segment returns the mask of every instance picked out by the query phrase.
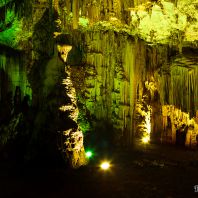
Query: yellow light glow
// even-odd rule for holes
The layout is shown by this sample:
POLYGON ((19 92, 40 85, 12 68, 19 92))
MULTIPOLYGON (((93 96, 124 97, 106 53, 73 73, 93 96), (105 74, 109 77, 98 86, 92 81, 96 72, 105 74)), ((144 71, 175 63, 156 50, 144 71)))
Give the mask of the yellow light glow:
POLYGON ((150 139, 150 137, 148 136, 146 136, 142 138, 142 142, 146 144, 147 143, 149 143, 150 139))
POLYGON ((110 168, 110 163, 105 161, 106 162, 102 162, 100 166, 102 168, 100 169, 106 170, 110 168))

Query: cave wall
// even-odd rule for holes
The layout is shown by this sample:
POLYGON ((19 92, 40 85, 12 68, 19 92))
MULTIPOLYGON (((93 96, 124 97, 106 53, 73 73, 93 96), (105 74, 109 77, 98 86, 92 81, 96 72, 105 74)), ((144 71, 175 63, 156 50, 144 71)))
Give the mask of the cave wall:
MULTIPOLYGON (((126 0, 127 1, 115 0, 102 0, 98 1, 88 0, 83 1, 79 0, 76 0, 72 1, 54 1, 55 9, 62 15, 61 17, 62 19, 68 15, 68 13, 72 12, 73 14, 74 19, 73 24, 73 28, 77 30, 78 26, 79 17, 84 17, 89 18, 91 24, 95 23, 96 22, 104 20, 108 20, 113 17, 118 19, 124 22, 124 23, 129 22, 128 19, 130 15, 130 13, 128 9, 134 6, 134 1, 126 0), (64 5, 65 10, 63 13, 61 9, 64 5)), ((68 26, 64 23, 64 27, 68 26)))
MULTIPOLYGON (((196 117, 197 107, 197 77, 197 61, 193 48, 185 48, 181 55, 176 46, 162 45, 149 45, 140 40, 136 40, 132 37, 124 33, 109 30, 109 31, 98 30, 93 32, 89 31, 85 33, 81 32, 77 32, 73 33, 73 42, 80 47, 83 54, 83 62, 79 69, 74 69, 74 73, 73 81, 82 82, 81 86, 76 85, 79 94, 85 105, 88 112, 96 118, 93 124, 96 131, 103 136, 111 131, 115 131, 110 136, 114 137, 114 142, 119 145, 132 144, 134 136, 141 137, 146 131, 150 130, 151 141, 156 142, 176 144, 176 131, 182 130, 182 124, 190 128, 189 131, 195 131, 191 141, 194 146, 197 133, 196 120, 192 117, 196 117), (163 110, 166 105, 172 106, 170 115, 170 122, 166 127, 164 122, 165 118, 169 117, 164 115, 163 110), (141 106, 141 113, 137 111, 139 103, 141 106), (183 119, 184 115, 188 115, 188 119, 183 119), (175 126, 175 121, 180 122, 175 126), (149 123, 146 121, 149 115, 149 123), (108 128, 110 124, 113 128, 108 128), (176 112, 180 111, 181 115, 176 112)), ((189 147, 192 143, 185 143, 189 147)))
POLYGON ((198 132, 197 127, 197 112, 198 108, 197 103, 198 96, 197 83, 198 83, 197 76, 198 75, 197 71, 198 67, 197 62, 196 51, 188 48, 184 51, 182 55, 177 55, 173 57, 169 64, 163 65, 158 73, 157 77, 158 81, 158 87, 161 99, 163 122, 163 127, 161 141, 166 142, 173 144, 184 145, 191 148, 197 148, 197 136, 198 132), (181 137, 179 137, 183 135, 183 141, 181 137))
MULTIPOLYGON (((84 123, 76 130, 80 130, 80 142, 82 147, 83 138, 81 130, 90 131, 95 137, 95 143, 104 144, 108 141, 113 144, 124 146, 133 144, 134 136, 148 136, 158 142, 177 143, 176 133, 186 129, 189 138, 186 145, 196 144, 198 95, 197 80, 197 60, 195 53, 189 54, 184 51, 188 45, 188 51, 197 48, 196 41, 196 8, 194 4, 183 12, 177 11, 181 8, 187 7, 183 1, 174 1, 174 6, 168 2, 153 1, 147 4, 145 0, 132 1, 108 0, 92 1, 88 0, 84 1, 78 0, 71 1, 53 0, 29 1, 30 9, 25 9, 27 5, 21 1, 18 12, 6 1, 0 7, 4 9, 4 13, 0 17, 1 22, 0 29, 0 43, 14 50, 17 55, 6 53, 4 49, 0 51, 0 89, 0 100, 5 100, 8 91, 14 93, 16 86, 20 86, 22 91, 22 97, 27 94, 32 95, 33 115, 31 122, 35 128, 31 129, 30 142, 34 142, 34 147, 39 146, 38 151, 45 147, 46 151, 56 147, 55 139, 58 131, 63 135, 70 126, 70 122, 67 118, 73 113, 68 110, 62 115, 59 111, 60 104, 66 107, 69 100, 65 95, 70 94, 67 89, 73 90, 73 85, 69 88, 64 88, 60 81, 66 78, 63 70, 65 66, 61 61, 55 48, 60 39, 67 40, 66 35, 70 34, 71 38, 68 44, 73 46, 68 58, 67 64, 71 65, 71 78, 76 90, 78 103, 73 103, 76 124, 78 119, 77 105, 80 105, 80 116, 84 123), (164 25, 168 15, 172 21, 164 32, 160 25, 154 31, 152 25, 159 13, 164 25), (12 12, 13 20, 9 19, 7 8, 12 12), (87 126, 89 121, 92 125, 91 129, 87 126), (143 25, 149 20, 148 27, 143 25), (174 7, 179 2, 181 7, 174 7), (176 125, 175 119, 180 123, 176 125), (177 32, 174 27, 179 28, 177 32), (48 124, 49 119, 53 121, 48 124), (166 108, 168 113, 164 113, 166 108), (191 132, 193 137, 191 142, 191 132), (24 59, 20 58, 24 55, 24 59)), ((65 142, 72 142, 72 137, 64 137, 65 142)))
MULTIPOLYGON (((172 105, 184 112, 189 112, 191 118, 195 116, 197 105, 195 101, 197 96, 196 79, 196 64, 192 67, 192 60, 183 53, 188 46, 191 49, 196 48, 196 30, 194 27, 197 20, 197 15, 195 14, 197 7, 189 4, 182 0, 178 1, 154 1, 150 2, 144 1, 77 1, 77 0, 72 3, 59 1, 55 1, 55 9, 58 14, 56 25, 60 29, 54 34, 58 35, 61 31, 65 31, 71 34, 73 39, 72 42, 80 48, 84 57, 81 65, 86 69, 79 71, 85 74, 75 75, 74 82, 76 77, 81 79, 85 86, 79 86, 75 83, 79 89, 81 103, 85 104, 89 113, 95 117, 94 130, 99 130, 95 133, 103 133, 100 131, 109 131, 109 123, 117 131, 115 141, 119 144, 127 144, 133 143, 132 136, 139 133, 144 136, 146 133, 156 141, 160 142, 162 138, 163 124, 162 106, 167 104, 172 105), (179 63, 183 61, 187 63, 179 63)), ((172 121, 170 125, 174 125, 172 121)))
MULTIPOLYGON (((109 32, 105 33, 101 32, 93 33, 89 33, 85 38, 88 46, 85 63, 86 71, 85 88, 86 105, 91 114, 95 116, 97 120, 102 120, 107 124, 112 124, 115 131, 117 131, 118 138, 121 144, 124 144, 127 139, 127 143, 130 144, 132 140, 133 116, 133 111, 135 95, 135 88, 136 84, 133 81, 135 73, 135 47, 133 39, 121 34, 117 34, 117 35, 113 32, 109 32)), ((104 125, 102 130, 107 130, 104 125)), ((96 122, 96 128, 98 127, 96 122)))
MULTIPOLYGON (((56 15, 54 34, 55 38, 63 32, 68 32, 72 38, 71 44, 77 49, 71 52, 74 60, 74 55, 78 54, 75 59, 83 57, 79 62, 70 60, 69 64, 73 65, 72 71, 72 78, 76 88, 79 102, 82 106, 81 110, 86 112, 86 116, 90 117, 91 122, 93 126, 92 131, 94 130, 99 142, 103 139, 111 139, 107 136, 113 137, 114 141, 117 145, 130 145, 133 141, 133 136, 150 132, 149 136, 158 142, 175 142, 173 137, 170 141, 164 133, 163 122, 163 105, 173 105, 184 112, 189 112, 191 117, 195 115, 197 107, 195 101, 197 96, 196 79, 196 68, 188 56, 185 64, 181 63, 186 57, 182 55, 182 49, 181 45, 177 46, 178 42, 162 43, 155 44, 156 40, 151 40, 151 43, 147 43, 137 38, 138 36, 130 33, 125 26, 120 25, 120 22, 130 25, 130 15, 131 7, 138 6, 145 2, 139 1, 135 2, 107 1, 98 2, 80 1, 72 1, 74 2, 53 1, 54 11, 56 15), (82 24, 87 17, 89 24, 82 27, 82 24), (106 21, 100 24, 101 19, 106 21), (138 107, 141 107, 138 111, 138 107)), ((160 7, 160 11, 163 12, 162 6, 167 4, 156 3, 154 8, 160 7)), ((172 119, 171 126, 175 125, 172 119)), ((153 11, 151 5, 151 16, 153 11)), ((151 35, 146 35, 150 38, 151 35)), ((37 46, 43 46, 38 44, 37 46)))
MULTIPOLYGON (((153 95, 152 90, 147 90, 145 83, 155 81, 154 72, 160 68, 163 63, 168 62, 168 54, 172 53, 168 46, 160 46, 157 48, 154 46, 148 46, 142 40, 137 41, 132 37, 121 32, 97 30, 93 32, 91 31, 85 33, 77 32, 72 35, 75 44, 79 46, 83 52, 83 61, 79 69, 73 68, 73 80, 76 85, 77 93, 79 95, 80 101, 84 103, 86 111, 95 118, 92 121, 93 127, 96 132, 104 137, 109 135, 114 138, 114 143, 124 146, 132 144, 134 137, 137 132, 136 113, 135 108, 137 101, 142 101, 145 95, 149 95, 148 104, 157 103, 155 108, 156 113, 155 117, 159 117, 161 114, 160 107, 160 98, 155 102, 156 98, 151 96, 153 95), (77 83, 82 83, 81 87, 77 83), (79 77, 82 81, 79 82, 79 77)), ((153 126, 158 131, 162 125, 162 118, 157 126, 153 126)))
POLYGON ((17 86, 19 86, 21 90, 21 95, 22 99, 25 95, 28 95, 30 97, 30 101, 32 96, 32 91, 30 85, 30 83, 28 81, 27 72, 28 74, 27 69, 22 58, 20 54, 17 53, 12 56, 9 55, 8 52, 2 50, 0 56, 0 65, 1 77, 0 82, 1 80, 0 86, 1 84, 0 100, 5 100, 7 96, 7 94, 11 93, 10 97, 14 97, 15 91, 17 86))
POLYGON ((180 109, 176 107, 173 105, 162 105, 163 126, 163 129, 161 133, 161 142, 164 143, 175 144, 178 146, 185 146, 189 148, 196 149, 197 149, 197 145, 198 125, 198 111, 197 111, 195 116, 191 118, 189 112, 184 112, 180 109))
POLYGON ((193 53, 189 54, 190 50, 188 48, 189 52, 185 52, 181 55, 174 56, 170 63, 166 64, 163 65, 158 72, 161 72, 161 76, 159 80, 160 81, 160 85, 159 89, 160 89, 162 105, 165 104, 169 104, 174 105, 178 108, 179 108, 183 111, 189 113, 192 118, 196 115, 196 111, 198 108, 198 87, 196 86, 198 82, 197 76, 198 74, 198 69, 196 53, 193 53))

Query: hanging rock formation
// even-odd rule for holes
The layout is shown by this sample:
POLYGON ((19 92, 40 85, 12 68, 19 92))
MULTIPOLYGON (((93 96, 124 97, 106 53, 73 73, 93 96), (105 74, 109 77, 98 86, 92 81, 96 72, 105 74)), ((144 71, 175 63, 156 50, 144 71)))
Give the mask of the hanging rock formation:
POLYGON ((84 90, 77 90, 85 99, 85 105, 90 114, 94 116, 97 121, 95 121, 95 130, 100 126, 100 122, 102 119, 104 124, 103 131, 108 129, 108 124, 112 125, 115 131, 116 131, 114 136, 116 144, 121 145, 131 144, 133 140, 135 121, 135 105, 137 100, 141 100, 145 93, 145 83, 148 79, 152 80, 153 73, 162 63, 166 61, 168 50, 167 45, 158 49, 144 45, 144 42, 136 42, 133 38, 121 32, 107 31, 98 30, 93 32, 86 32, 86 35, 80 33, 74 36, 79 38, 79 44, 84 51, 84 61, 83 72, 80 73, 82 80, 84 77, 84 90))
MULTIPOLYGON (((181 11, 184 7, 189 6, 185 2, 181 1, 174 4, 169 2, 149 2, 151 3, 136 1, 131 5, 116 1, 109 4, 104 1, 99 5, 95 1, 87 4, 79 2, 79 9, 81 14, 79 17, 79 27, 78 31, 73 32, 71 25, 72 19, 67 18, 68 22, 64 27, 67 31, 71 32, 73 36, 73 42, 82 49, 84 56, 83 62, 85 75, 81 74, 82 79, 85 84, 84 91, 80 90, 78 92, 85 98, 85 102, 87 109, 96 119, 95 128, 100 127, 99 120, 108 121, 115 131, 114 136, 116 144, 123 144, 123 140, 129 144, 133 143, 133 136, 139 132, 135 127, 142 126, 141 122, 146 124, 140 131, 146 126, 153 140, 160 142, 163 129, 162 125, 163 121, 162 106, 167 104, 172 105, 185 112, 189 112, 191 117, 195 116, 197 105, 195 101, 197 97, 196 74, 197 65, 192 52, 189 58, 185 51, 189 52, 197 47, 192 44, 192 37, 196 43, 196 34, 195 30, 189 31, 194 25, 190 18, 194 17, 196 22, 197 15, 192 16, 189 10, 181 11), (135 106, 139 103, 146 103, 150 108, 149 118, 136 118, 135 106), (155 24, 154 30, 148 32, 144 31, 143 27, 147 21, 148 29, 152 30, 152 24, 155 24), (104 10, 111 10, 113 13, 106 13, 104 18, 102 18, 102 5, 104 10), (161 26, 165 26, 165 22, 170 24, 166 26, 167 31, 161 32, 161 26), (86 4, 93 8, 85 12, 86 4), (161 17, 162 24, 157 23, 156 18, 161 17), (148 43, 138 40, 138 37, 144 39, 148 43), (131 14, 131 19, 124 11, 131 14), (127 18, 127 19, 124 26, 122 21, 127 18), (179 31, 175 31, 174 27, 178 27, 179 31)), ((194 12, 197 8, 193 5, 189 8, 194 12)), ((66 9, 72 12, 72 9, 66 9)), ((174 125, 172 121, 170 125, 174 125)))

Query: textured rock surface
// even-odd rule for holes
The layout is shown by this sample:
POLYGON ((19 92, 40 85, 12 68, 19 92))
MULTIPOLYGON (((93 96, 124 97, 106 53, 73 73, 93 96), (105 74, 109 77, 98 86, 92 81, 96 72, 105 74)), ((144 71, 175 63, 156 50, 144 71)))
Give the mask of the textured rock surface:
POLYGON ((76 93, 75 89, 71 80, 71 70, 69 66, 66 66, 65 68, 66 78, 62 80, 64 81, 62 83, 65 87, 65 93, 70 100, 66 105, 62 105, 59 109, 60 109, 60 111, 66 112, 70 115, 68 117, 73 121, 72 128, 69 129, 63 132, 64 138, 64 147, 61 149, 65 149, 66 154, 68 159, 69 159, 70 163, 73 168, 77 168, 86 164, 87 162, 85 154, 83 136, 83 134, 79 127, 77 122, 78 118, 78 115, 79 111, 77 105, 76 93))
MULTIPOLYGON (((95 134, 95 143, 106 145, 115 143, 122 146, 131 145, 136 135, 140 137, 146 135, 153 141, 184 144, 190 147, 195 147, 196 141, 198 98, 197 75, 197 1, 188 2, 181 0, 168 2, 164 1, 156 1, 148 2, 144 0, 126 1, 118 0, 82 1, 78 0, 70 1, 57 0, 13 1, 0 1, 0 95, 0 99, 6 101, 7 90, 14 92, 16 86, 20 86, 22 97, 27 94, 32 96, 32 116, 28 117, 30 126, 35 126, 28 128, 30 145, 34 144, 45 153, 51 149, 57 148, 56 139, 57 131, 64 135, 64 148, 72 166, 77 167, 85 162, 82 131, 95 134), (54 45, 66 41, 74 47, 64 61, 68 60, 68 64, 74 66, 71 70, 64 71, 65 64, 60 60, 54 45), (6 54, 6 52, 13 48, 16 55, 6 54), (179 142, 184 130, 186 141, 179 142), (167 115, 164 111, 166 107, 171 109, 167 115), (189 117, 183 122, 182 120, 185 116, 189 117), (72 39, 67 40, 68 33, 72 39), (82 125, 78 125, 80 118, 82 125), (80 109, 76 108, 80 103, 80 109)), ((2 112, 10 117, 9 104, 2 112)), ((6 121, 9 125, 11 119, 6 121)), ((64 56, 64 52, 60 56, 64 56)))
MULTIPOLYGON (((177 49, 166 45, 158 46, 150 46, 143 42, 137 42, 131 37, 126 34, 113 31, 103 31, 98 30, 93 32, 89 31, 85 33, 76 34, 79 39, 78 43, 84 51, 84 69, 85 75, 80 74, 85 83, 83 95, 85 99, 86 106, 90 113, 95 116, 97 120, 107 120, 117 132, 114 137, 117 144, 132 143, 133 135, 137 134, 136 125, 142 125, 141 122, 147 123, 147 120, 138 120, 134 111, 135 105, 139 101, 144 101, 151 109, 150 118, 151 136, 160 141, 160 137, 163 130, 162 125, 162 114, 161 105, 167 104, 174 105, 179 109, 190 114, 190 117, 194 117, 197 109, 197 86, 195 85, 197 81, 197 63, 195 53, 188 48, 184 48, 184 55, 178 55, 177 49)), ((172 121, 170 125, 174 125, 172 121)))
MULTIPOLYGON (((112 31, 98 31, 93 32, 89 31, 84 34, 78 34, 79 41, 79 45, 81 45, 84 52, 84 75, 81 70, 81 78, 84 79, 84 90, 80 89, 78 93, 81 93, 85 99, 86 106, 90 113, 95 116, 96 120, 101 120, 106 121, 113 126, 114 130, 118 132, 115 133, 115 142, 120 145, 131 144, 133 140, 133 130, 135 125, 134 118, 134 109, 137 100, 141 100, 146 93, 151 91, 147 91, 145 84, 146 80, 151 83, 147 86, 151 85, 154 78, 154 71, 162 65, 162 63, 167 61, 168 51, 168 46, 163 46, 158 48, 147 46, 142 42, 137 42, 131 37, 125 34, 112 31)), ((154 96, 147 102, 149 106, 149 101, 153 100, 154 96)), ((105 131, 105 124, 103 129, 105 131)), ((151 95, 154 95, 154 91, 151 95)), ((149 98, 151 96, 147 94, 149 98)))
POLYGON ((159 76, 158 74, 159 80, 158 78, 159 86, 159 91, 161 96, 161 100, 162 104, 171 104, 176 106, 177 107, 182 109, 182 111, 189 112, 191 117, 195 116, 196 112, 198 108, 198 88, 196 85, 198 82, 198 77, 197 79, 198 71, 198 63, 196 55, 196 51, 195 53, 188 54, 188 53, 181 55, 176 56, 172 58, 172 59, 168 64, 164 64, 158 71, 159 76))
POLYGON ((198 125, 197 119, 197 115, 193 118, 190 119, 189 114, 181 111, 182 110, 178 109, 172 105, 166 105, 162 106, 163 126, 163 130, 162 134, 161 141, 167 142, 184 146, 184 145, 191 148, 196 148, 197 146, 198 125))

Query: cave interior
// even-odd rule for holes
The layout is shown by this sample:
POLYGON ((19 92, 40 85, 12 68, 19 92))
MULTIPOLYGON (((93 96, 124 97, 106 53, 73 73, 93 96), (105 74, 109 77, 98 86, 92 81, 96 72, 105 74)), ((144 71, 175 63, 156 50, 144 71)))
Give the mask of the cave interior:
POLYGON ((166 152, 182 152, 185 157, 185 152, 194 152, 189 155, 196 155, 198 143, 198 0, 59 0, 0 0, 0 162, 7 162, 38 166, 47 166, 51 165, 67 167, 75 170, 84 167, 91 166, 91 171, 95 163, 87 157, 86 153, 89 149, 94 152, 96 159, 104 155, 111 156, 116 152, 121 153, 127 151, 129 156, 133 156, 136 148, 140 154, 148 149, 151 153, 168 147, 166 152))

